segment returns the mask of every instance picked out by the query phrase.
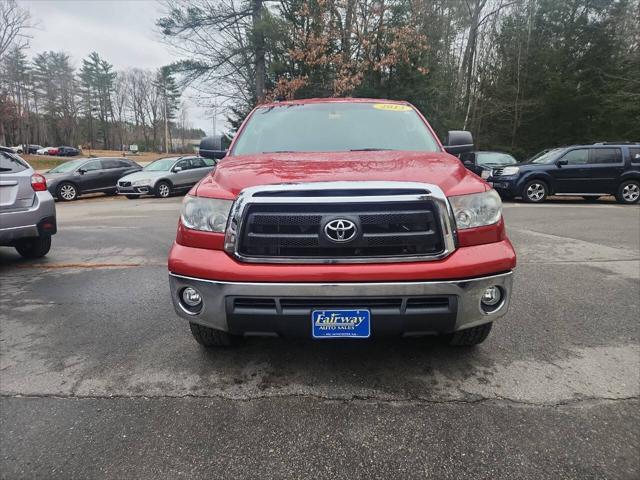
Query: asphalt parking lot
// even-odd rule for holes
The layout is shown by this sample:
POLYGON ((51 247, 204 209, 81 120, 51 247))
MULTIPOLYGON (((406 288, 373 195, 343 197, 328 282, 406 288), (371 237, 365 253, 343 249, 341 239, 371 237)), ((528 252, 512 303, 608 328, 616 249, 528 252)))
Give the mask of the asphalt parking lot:
POLYGON ((640 346, 638 314, 640 298, 640 208, 607 202, 558 201, 536 206, 514 203, 504 205, 508 231, 519 255, 512 308, 483 345, 469 351, 445 347, 434 341, 389 339, 363 342, 318 343, 275 339, 250 339, 237 349, 208 352, 197 346, 186 324, 174 314, 168 293, 166 257, 174 236, 181 198, 135 200, 98 197, 58 206, 59 230, 48 258, 37 261, 22 261, 12 249, 0 248, 0 477, 5 478, 397 478, 532 478, 638 478, 640 474, 640 346))

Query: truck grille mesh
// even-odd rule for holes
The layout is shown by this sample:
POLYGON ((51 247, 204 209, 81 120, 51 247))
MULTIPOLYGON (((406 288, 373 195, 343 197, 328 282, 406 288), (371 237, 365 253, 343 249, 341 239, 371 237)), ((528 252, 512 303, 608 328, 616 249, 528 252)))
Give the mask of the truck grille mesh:
POLYGON ((437 208, 431 200, 397 201, 362 203, 313 203, 255 204, 248 206, 244 222, 240 230, 239 253, 246 256, 268 258, 281 257, 285 258, 340 259, 352 257, 392 257, 437 255, 444 250, 444 242, 438 219, 437 208), (328 221, 344 218, 353 221, 357 226, 358 234, 350 242, 338 243, 332 242, 324 233, 324 227, 328 221))

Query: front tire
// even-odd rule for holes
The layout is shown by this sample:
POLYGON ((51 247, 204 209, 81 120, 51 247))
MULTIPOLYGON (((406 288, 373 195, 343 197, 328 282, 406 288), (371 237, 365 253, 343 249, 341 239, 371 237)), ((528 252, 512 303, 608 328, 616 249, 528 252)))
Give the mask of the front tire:
POLYGON ((73 184, 69 182, 63 182, 57 187, 56 195, 60 200, 65 201, 75 201, 78 197, 78 191, 77 187, 73 184))
POLYGON ((538 180, 532 180, 524 185, 522 193, 522 197, 523 201, 530 203, 541 203, 545 201, 548 195, 548 188, 545 182, 538 180))
POLYGON ((49 252, 51 245, 51 235, 42 235, 44 236, 21 239, 15 246, 18 253, 23 257, 29 259, 34 259, 44 257, 49 252))
POLYGON ((135 195, 125 195, 127 199, 131 200, 135 200, 139 198, 141 196, 135 195))
POLYGON ((636 180, 629 180, 622 182, 620 186, 616 195, 616 199, 619 203, 626 204, 633 204, 637 203, 640 199, 640 181, 636 180))
POLYGON ((206 348, 229 347, 236 343, 237 337, 226 332, 214 329, 190 322, 190 329, 193 336, 198 343, 206 348))
POLYGON ((482 343, 489 336, 492 326, 492 322, 455 332, 448 337, 448 344, 452 346, 473 346, 482 343))
POLYGON ((170 196, 171 192, 171 187, 169 183, 165 181, 159 181, 155 188, 155 196, 159 198, 167 198, 170 196))

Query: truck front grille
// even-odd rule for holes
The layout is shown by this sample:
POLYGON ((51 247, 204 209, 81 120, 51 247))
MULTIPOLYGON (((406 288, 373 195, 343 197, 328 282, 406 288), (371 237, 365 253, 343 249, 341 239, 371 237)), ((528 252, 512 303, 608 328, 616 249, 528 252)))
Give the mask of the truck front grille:
POLYGON ((504 168, 496 168, 492 170, 492 176, 496 177, 498 176, 502 176, 504 168))
POLYGON ((334 259, 390 257, 434 256, 443 253, 445 246, 438 216, 438 207, 430 200, 392 201, 345 203, 258 203, 248 205, 239 233, 238 254, 255 258, 318 259, 334 259), (332 241, 324 231, 327 223, 337 219, 345 219, 356 225, 357 234, 352 240, 344 242, 332 241))

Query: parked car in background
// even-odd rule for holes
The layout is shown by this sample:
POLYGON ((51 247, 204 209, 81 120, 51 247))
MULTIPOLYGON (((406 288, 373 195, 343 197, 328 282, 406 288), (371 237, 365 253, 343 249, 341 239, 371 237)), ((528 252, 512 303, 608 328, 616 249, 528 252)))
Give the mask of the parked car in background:
POLYGON ((120 179, 117 185, 118 193, 132 199, 138 198, 142 195, 153 195, 157 197, 166 198, 174 192, 187 191, 216 167, 216 160, 195 156, 183 156, 162 158, 155 161, 146 166, 140 171, 126 176, 120 179))
POLYGON ((55 205, 54 200, 48 191, 45 177, 35 172, 28 163, 7 147, 0 147, 0 246, 14 246, 19 254, 26 258, 38 258, 47 254, 51 245, 51 236, 57 232, 55 205))
POLYGON ((71 201, 77 199, 81 194, 103 192, 109 195, 115 194, 117 190, 116 186, 118 179, 125 175, 143 169, 135 162, 126 158, 104 157, 88 159, 84 158, 70 161, 61 164, 45 173, 49 191, 57 198, 63 201, 71 201))
POLYGON ((615 195, 619 203, 636 204, 640 198, 640 143, 598 143, 589 145, 577 145, 552 149, 518 165, 494 168, 491 175, 487 180, 502 195, 509 197, 521 197, 524 201, 538 203, 542 202, 550 195, 562 195, 581 196, 589 200, 596 200, 603 195, 615 195))
POLYGON ((39 155, 57 155, 58 153, 58 148, 56 147, 44 147, 39 149, 35 152, 39 155))
POLYGON ((76 148, 67 146, 60 146, 59 148, 58 146, 58 151, 57 155, 60 156, 77 156, 81 154, 80 150, 76 148))
POLYGON ((26 149, 26 153, 31 154, 36 154, 38 150, 44 148, 40 145, 32 144, 24 146, 25 145, 20 145, 12 147, 10 147, 15 153, 20 154, 24 154, 25 152, 25 147, 26 149))
POLYGON ((483 178, 488 178, 490 175, 493 168, 518 164, 517 160, 511 155, 503 152, 489 151, 475 151, 461 154, 460 159, 466 168, 475 173, 483 178))

